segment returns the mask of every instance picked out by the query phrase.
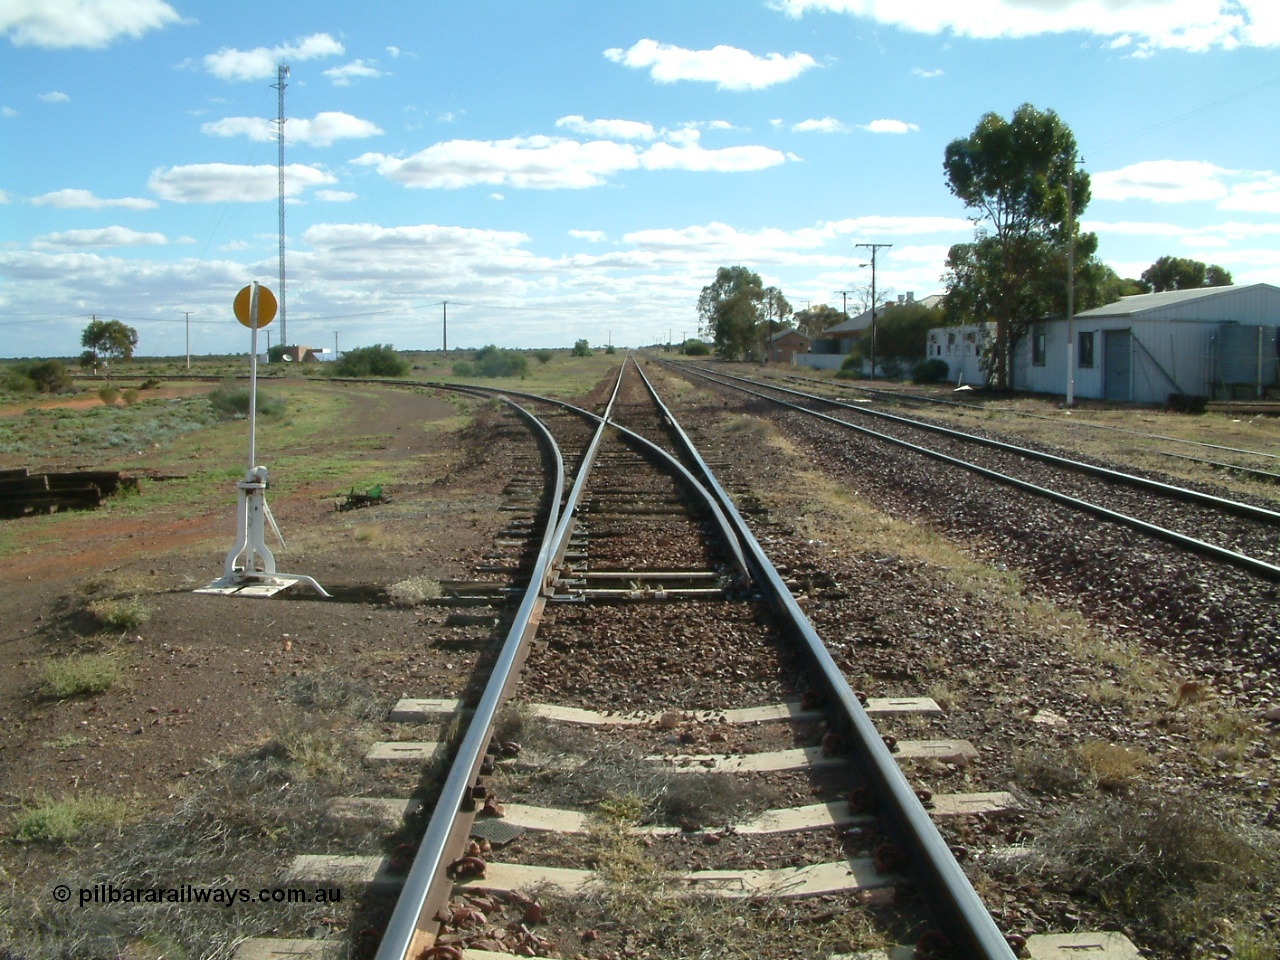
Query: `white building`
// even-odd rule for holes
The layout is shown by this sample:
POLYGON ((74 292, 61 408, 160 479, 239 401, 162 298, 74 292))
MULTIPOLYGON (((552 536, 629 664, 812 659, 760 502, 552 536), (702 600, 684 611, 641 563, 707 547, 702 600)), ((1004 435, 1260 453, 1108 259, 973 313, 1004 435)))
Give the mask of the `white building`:
POLYGON ((982 388, 987 384, 987 374, 983 364, 983 358, 994 339, 994 323, 936 328, 929 330, 926 346, 926 359, 940 359, 947 363, 949 369, 948 380, 959 385, 965 385, 982 388))
MULTIPOLYGON (((1075 342, 1074 396, 1162 404, 1173 394, 1214 398, 1260 396, 1277 384, 1280 367, 1277 350, 1280 321, 1280 288, 1269 283, 1238 286, 1201 288, 1131 296, 1076 315, 1072 324, 1075 342)), ((1035 322, 1014 352, 1010 367, 1010 384, 1014 389, 1065 396, 1067 385, 1067 324, 1064 316, 1035 322)), ((995 337, 979 326, 936 328, 930 332, 928 355, 948 361, 952 378, 980 387, 986 381, 976 365, 995 337)))

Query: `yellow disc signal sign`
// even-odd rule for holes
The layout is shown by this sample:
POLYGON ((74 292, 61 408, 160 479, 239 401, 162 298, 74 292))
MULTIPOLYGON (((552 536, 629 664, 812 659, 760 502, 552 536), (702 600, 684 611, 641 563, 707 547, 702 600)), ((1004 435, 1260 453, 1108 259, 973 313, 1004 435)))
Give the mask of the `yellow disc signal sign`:
MULTIPOLYGON (((258 328, 266 327, 275 317, 277 310, 277 301, 271 290, 264 286, 258 285, 258 328)), ((252 284, 241 289, 234 298, 233 307, 235 316, 244 326, 252 328, 251 306, 252 290, 252 284)))

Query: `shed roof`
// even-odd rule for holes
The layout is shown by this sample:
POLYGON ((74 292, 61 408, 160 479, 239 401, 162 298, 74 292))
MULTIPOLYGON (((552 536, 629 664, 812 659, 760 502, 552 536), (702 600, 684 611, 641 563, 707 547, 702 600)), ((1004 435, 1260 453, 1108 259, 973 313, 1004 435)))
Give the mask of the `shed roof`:
POLYGON ((771 341, 777 341, 789 334, 793 334, 807 340, 811 339, 796 328, 785 328, 771 335, 768 339, 771 341))
POLYGON ((1123 297, 1112 303, 1075 314, 1080 319, 1134 316, 1138 314, 1157 312, 1171 308, 1215 301, 1217 307, 1222 300, 1252 293, 1267 293, 1280 296, 1280 289, 1270 284, 1260 283, 1248 285, 1209 287, 1169 291, 1123 297))

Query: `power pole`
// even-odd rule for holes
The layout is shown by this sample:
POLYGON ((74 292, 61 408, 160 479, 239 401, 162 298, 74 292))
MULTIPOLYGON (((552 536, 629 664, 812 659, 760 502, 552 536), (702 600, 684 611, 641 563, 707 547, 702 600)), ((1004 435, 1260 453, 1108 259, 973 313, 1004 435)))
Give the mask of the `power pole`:
POLYGON ((871 380, 876 379, 876 355, 875 351, 877 310, 876 283, 876 257, 879 249, 890 248, 893 244, 879 243, 861 243, 854 246, 868 248, 871 252, 872 281, 871 286, 871 327, 870 350, 871 380))
POLYGON ((845 320, 846 322, 849 318, 847 308, 847 298, 849 291, 845 290, 835 291, 842 296, 842 308, 845 320))
POLYGON ((446 354, 448 349, 447 340, 447 301, 442 301, 443 315, 443 350, 446 354))
POLYGON ((285 193, 285 124, 284 104, 286 84, 285 80, 290 74, 290 68, 285 65, 277 65, 277 84, 273 85, 278 92, 278 116, 276 121, 278 146, 278 208, 279 234, 278 301, 281 333, 280 346, 287 346, 286 301, 286 272, 285 193))
POLYGON ((186 367, 189 372, 191 364, 190 353, 190 324, 189 326, 190 311, 184 311, 186 322, 186 367))
POLYGON ((1066 316, 1066 347, 1067 369, 1065 403, 1068 408, 1074 407, 1074 368, 1075 362, 1074 317, 1075 222, 1073 194, 1073 185, 1076 163, 1084 160, 1073 153, 1068 181, 1068 264, 1066 316))
POLYGON ((334 331, 334 356, 335 362, 338 358, 339 348, 339 336, 338 331, 334 331))

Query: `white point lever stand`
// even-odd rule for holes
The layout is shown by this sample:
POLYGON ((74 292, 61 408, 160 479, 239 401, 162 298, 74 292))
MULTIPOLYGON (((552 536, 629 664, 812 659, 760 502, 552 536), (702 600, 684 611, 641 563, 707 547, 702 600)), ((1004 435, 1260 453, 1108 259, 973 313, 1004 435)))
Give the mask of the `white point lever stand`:
POLYGON ((265 544, 265 523, 269 523, 282 547, 286 545, 267 503, 268 469, 256 464, 256 400, 257 328, 267 324, 274 317, 276 306, 272 293, 255 282, 237 295, 234 306, 237 318, 251 329, 250 394, 249 425, 249 465, 244 479, 238 482, 237 542, 225 557, 223 577, 194 592, 259 597, 269 597, 297 583, 307 584, 325 597, 331 596, 310 576, 277 572, 273 554, 265 544))

